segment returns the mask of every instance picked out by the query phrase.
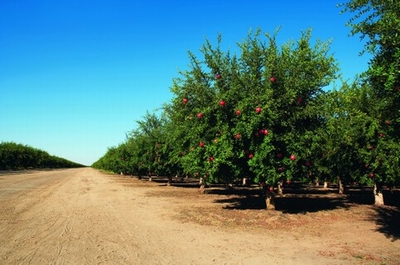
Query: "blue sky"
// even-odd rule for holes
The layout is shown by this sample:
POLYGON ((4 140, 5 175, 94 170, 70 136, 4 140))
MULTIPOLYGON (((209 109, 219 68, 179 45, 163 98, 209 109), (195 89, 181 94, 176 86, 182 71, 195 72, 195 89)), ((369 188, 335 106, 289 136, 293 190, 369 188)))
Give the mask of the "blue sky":
POLYGON ((147 111, 153 111, 172 98, 170 91, 173 78, 179 77, 178 70, 185 70, 189 63, 187 51, 198 52, 206 37, 214 43, 217 36, 221 32, 226 49, 235 49, 236 43, 245 38, 250 28, 271 32, 280 26, 279 41, 298 40, 302 31, 312 28, 312 37, 324 40, 332 39, 331 51, 339 62, 344 78, 350 79, 367 68, 369 57, 357 55, 364 48, 358 37, 348 37, 350 29, 345 26, 350 14, 339 15, 340 9, 335 6, 344 0, 272 1, 251 0, 245 1, 204 1, 179 0, 173 1, 139 0, 67 0, 0 0, 0 141, 11 141, 42 149, 54 155, 87 165, 91 164, 104 155, 108 147, 115 146, 125 141, 127 133, 136 127, 136 121, 141 119, 147 111))

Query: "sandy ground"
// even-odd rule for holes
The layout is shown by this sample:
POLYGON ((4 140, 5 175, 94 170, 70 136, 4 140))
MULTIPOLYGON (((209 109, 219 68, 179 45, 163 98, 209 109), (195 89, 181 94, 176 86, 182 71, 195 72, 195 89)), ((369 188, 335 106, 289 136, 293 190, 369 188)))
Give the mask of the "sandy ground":
POLYGON ((373 217, 377 210, 367 206, 305 214, 286 214, 278 211, 272 212, 264 210, 227 210, 228 201, 216 203, 216 198, 229 199, 224 195, 199 195, 195 189, 172 187, 127 177, 107 175, 90 168, 0 174, 0 264, 253 264, 400 264, 400 235, 385 233, 373 217))

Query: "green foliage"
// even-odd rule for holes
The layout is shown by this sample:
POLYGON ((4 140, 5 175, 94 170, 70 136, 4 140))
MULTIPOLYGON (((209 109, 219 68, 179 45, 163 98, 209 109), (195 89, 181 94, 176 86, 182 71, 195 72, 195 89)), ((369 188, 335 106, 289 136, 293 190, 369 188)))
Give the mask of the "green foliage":
POLYGON ((127 168, 127 167, 124 154, 125 145, 119 145, 118 147, 114 147, 108 148, 106 154, 94 163, 92 165, 93 168, 102 169, 107 171, 116 172, 126 172, 127 168))
POLYGON ((109 148, 106 154, 94 163, 92 167, 118 173, 124 173, 144 175, 170 175, 174 173, 179 169, 174 161, 174 154, 172 150, 173 142, 170 141, 170 128, 165 115, 159 117, 155 114, 146 113, 142 120, 138 122, 138 128, 129 133, 125 142, 116 147, 109 148))
POLYGON ((50 155, 46 152, 42 150, 25 145, 19 144, 12 142, 0 142, 0 170, 12 170, 40 168, 63 168, 82 167, 83 165, 55 156, 50 155))
POLYGON ((335 76, 337 69, 335 61, 332 56, 327 55, 329 44, 317 41, 313 48, 310 43, 311 31, 304 32, 298 42, 290 42, 279 48, 276 44, 276 35, 262 34, 260 30, 249 34, 243 42, 239 43, 240 55, 236 56, 221 50, 221 36, 215 48, 208 40, 202 47, 203 60, 198 59, 190 52, 191 70, 182 73, 182 78, 176 79, 171 90, 176 96, 169 107, 170 121, 175 124, 181 124, 177 133, 181 136, 178 148, 182 147, 181 153, 189 151, 189 155, 183 159, 183 169, 190 174, 203 174, 209 182, 230 182, 239 177, 250 177, 256 182, 266 182, 273 184, 284 176, 290 179, 304 171, 302 163, 311 156, 307 149, 310 138, 303 138, 322 125, 317 115, 318 107, 315 103, 323 92, 322 88, 330 83, 335 76), (291 154, 296 154, 298 158, 294 161, 289 159, 291 154), (283 158, 277 158, 277 154, 281 154, 283 158), (199 147, 200 143, 204 143, 204 147, 199 147))
POLYGON ((342 5, 344 12, 351 12, 355 14, 348 24, 352 29, 351 34, 361 34, 361 38, 368 37, 365 49, 373 55, 367 71, 362 75, 363 79, 361 83, 361 87, 369 86, 368 97, 365 96, 356 101, 359 105, 359 109, 364 111, 369 122, 362 133, 373 149, 359 148, 359 154, 368 166, 368 170, 373 174, 375 183, 393 183, 399 180, 399 158, 398 160, 400 133, 400 2, 395 0, 352 0, 342 5))
POLYGON ((400 2, 396 0, 353 0, 341 5, 344 12, 351 12, 355 14, 348 24, 352 28, 351 34, 361 34, 362 38, 368 37, 365 49, 373 55, 367 72, 363 75, 366 81, 371 85, 379 100, 382 122, 389 119, 392 123, 393 129, 392 137, 399 137, 400 133, 400 2))
MULTIPOLYGON (((344 183, 357 183, 369 185, 373 183, 393 185, 399 182, 400 156, 398 112, 400 106, 397 91, 389 88, 398 83, 397 57, 384 49, 383 43, 377 42, 376 56, 371 63, 371 69, 351 85, 344 82, 340 89, 324 92, 323 88, 329 85, 337 76, 338 67, 336 61, 329 53, 329 42, 311 41, 311 31, 303 32, 299 40, 277 45, 276 40, 277 32, 273 35, 259 31, 250 32, 238 46, 238 55, 221 49, 222 37, 218 37, 216 45, 207 40, 200 50, 201 59, 189 51, 190 69, 180 72, 180 77, 173 80, 172 92, 174 96, 171 101, 163 106, 162 116, 147 113, 143 120, 138 122, 138 128, 130 133, 124 143, 110 150, 92 166, 116 172, 128 172, 133 174, 184 175, 203 178, 206 183, 229 183, 245 177, 256 183, 264 183, 271 186, 286 180, 307 182, 322 179, 335 182, 337 177, 344 183)), ((353 1, 344 8, 348 11, 354 11, 370 1, 353 1)), ((367 24, 357 25, 352 33, 363 33, 368 28, 367 24)), ((377 1, 366 11, 359 12, 355 19, 368 12, 373 12, 377 1)), ((378 12, 387 12, 381 5, 378 12)), ((372 21, 380 20, 376 15, 372 21)))
POLYGON ((400 2, 396 0, 352 0, 345 3, 338 5, 343 8, 341 13, 349 12, 355 15, 349 20, 347 24, 351 29, 351 34, 354 35, 361 34, 361 38, 368 38, 366 45, 366 51, 373 53, 379 53, 385 50, 399 49, 400 41, 400 2))

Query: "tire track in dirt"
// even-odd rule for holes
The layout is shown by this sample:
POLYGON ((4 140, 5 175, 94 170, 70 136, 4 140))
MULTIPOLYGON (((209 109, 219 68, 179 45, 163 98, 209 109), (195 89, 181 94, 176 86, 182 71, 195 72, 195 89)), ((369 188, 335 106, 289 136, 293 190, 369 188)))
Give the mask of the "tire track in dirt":
MULTIPOLYGON (((37 186, 32 185, 26 190, 20 189, 20 192, 13 194, 9 193, 7 198, 0 205, 3 226, 0 242, 0 263, 15 264, 41 264, 50 262, 56 264, 72 263, 81 264, 107 264, 111 261, 119 260, 123 261, 130 259, 132 247, 136 245, 134 237, 128 236, 128 240, 124 239, 129 233, 130 228, 124 231, 124 220, 127 219, 123 210, 120 218, 118 206, 122 204, 118 198, 118 192, 125 188, 117 185, 117 189, 109 189, 110 180, 90 169, 66 171, 54 180, 37 181, 37 186), (6 205, 15 205, 11 207, 6 205)), ((17 180, 15 185, 25 187, 24 182, 17 180)), ((35 182, 31 177, 26 181, 35 182)))
POLYGON ((26 175, 13 175, 7 178, 7 182, 4 183, 0 182, 0 186, 2 193, 0 201, 1 226, 7 231, 1 230, 1 252, 11 243, 12 247, 7 249, 0 258, 7 262, 7 264, 33 264, 40 249, 38 246, 43 239, 57 237, 52 231, 58 226, 60 221, 53 214, 51 207, 46 209, 51 198, 58 189, 68 181, 67 177, 79 171, 75 170, 64 170, 37 172, 26 175), (8 258, 16 256, 14 260, 8 258), (9 189, 10 185, 13 189, 9 189), (3 193, 4 189, 7 192, 3 193))

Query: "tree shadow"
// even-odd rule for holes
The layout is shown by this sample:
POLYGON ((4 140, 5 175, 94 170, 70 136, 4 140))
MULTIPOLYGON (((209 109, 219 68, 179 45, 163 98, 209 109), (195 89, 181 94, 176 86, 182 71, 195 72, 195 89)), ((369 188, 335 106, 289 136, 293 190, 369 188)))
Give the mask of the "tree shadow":
POLYGON ((226 204, 222 209, 233 210, 262 210, 266 208, 266 205, 264 197, 260 189, 251 186, 247 187, 233 187, 227 186, 225 187, 216 187, 206 190, 206 194, 223 195, 228 196, 228 198, 218 199, 213 202, 217 203, 226 204))
MULTIPOLYGON (((298 213, 315 212, 323 210, 332 210, 340 208, 348 208, 350 204, 347 195, 340 195, 333 191, 320 189, 307 189, 302 188, 298 189, 290 189, 282 196, 277 196, 274 198, 275 202, 275 209, 284 213, 290 213, 294 214, 298 213)), ((225 204, 222 208, 229 210, 266 210, 266 203, 264 193, 260 188, 250 187, 226 187, 224 188, 218 188, 210 189, 205 193, 209 194, 225 195, 229 198, 219 199, 215 199, 215 203, 225 204)))
MULTIPOLYGON (((347 208, 349 205, 345 198, 326 198, 317 196, 315 197, 310 197, 306 196, 275 197, 275 209, 284 213, 296 214, 298 213, 315 212, 323 210, 332 210, 340 208, 347 208)), ((217 203, 226 204, 222 209, 233 210, 266 210, 266 203, 264 195, 259 192, 258 194, 235 194, 238 196, 222 199, 218 199, 213 202, 217 203)))
POLYGON ((375 221, 377 225, 378 226, 377 231, 384 234, 385 236, 393 241, 399 240, 400 238, 400 208, 395 206, 385 206, 383 207, 376 207, 375 209, 376 213, 377 214, 370 218, 375 221))
POLYGON ((261 190, 258 188, 249 186, 239 187, 233 187, 225 185, 212 185, 211 187, 207 188, 205 193, 207 194, 224 195, 229 195, 246 196, 250 196, 250 197, 262 194, 261 190))
MULTIPOLYGON (((275 210, 281 211, 284 213, 296 213, 315 212, 323 210, 331 210, 339 208, 345 208, 349 206, 347 196, 335 194, 329 194, 329 192, 321 190, 316 192, 315 190, 309 191, 304 190, 302 191, 296 191, 289 194, 285 194, 284 196, 278 196, 274 198, 275 202, 275 210)), ((264 194, 262 190, 255 188, 235 188, 228 188, 230 187, 222 189, 220 188, 208 190, 207 194, 225 195, 229 198, 220 199, 216 199, 214 203, 227 204, 222 208, 229 210, 266 210, 266 203, 264 194)))
POLYGON ((356 188, 350 188, 346 189, 346 195, 349 202, 357 204, 366 204, 370 205, 374 204, 374 200, 375 200, 372 188, 362 188, 364 189, 356 188))
POLYGON ((218 199, 214 201, 215 203, 228 204, 224 206, 223 205, 223 209, 230 210, 265 210, 266 208, 266 203, 264 198, 265 197, 260 194, 256 195, 241 195, 237 197, 231 198, 222 199, 218 199))
POLYGON ((382 191, 384 199, 385 205, 392 206, 396 206, 400 208, 400 190, 398 189, 394 190, 384 190, 382 191))
POLYGON ((312 212, 316 212, 324 210, 332 210, 340 208, 347 208, 348 206, 347 202, 344 196, 325 197, 321 196, 314 196, 308 195, 300 196, 298 195, 294 196, 290 196, 282 197, 275 197, 275 209, 283 212, 284 213, 296 214, 301 213, 312 212))
MULTIPOLYGON (((299 214, 309 212, 316 212, 325 210, 346 209, 350 208, 354 203, 361 204, 373 204, 373 194, 368 190, 355 190, 343 195, 332 192, 320 191, 304 191, 295 191, 280 197, 275 197, 275 209, 284 213, 299 214)), ((230 210, 266 210, 265 197, 260 189, 250 188, 225 187, 227 188, 216 188, 208 190, 206 194, 224 195, 228 197, 214 200, 215 203, 224 204, 223 209, 230 210)), ((370 217, 370 221, 374 221, 378 226, 377 231, 383 234, 394 241, 400 239, 400 206, 384 206, 374 208, 376 214, 370 217)), ((399 200, 398 193, 388 202, 392 204, 396 203, 393 198, 399 200)))
POLYGON ((139 179, 142 181, 147 181, 155 183, 156 183, 160 186, 170 186, 182 188, 195 188, 199 189, 200 188, 199 181, 198 179, 186 178, 172 178, 171 181, 166 177, 162 176, 156 177, 152 177, 152 180, 150 181, 148 176, 143 176, 139 179))

